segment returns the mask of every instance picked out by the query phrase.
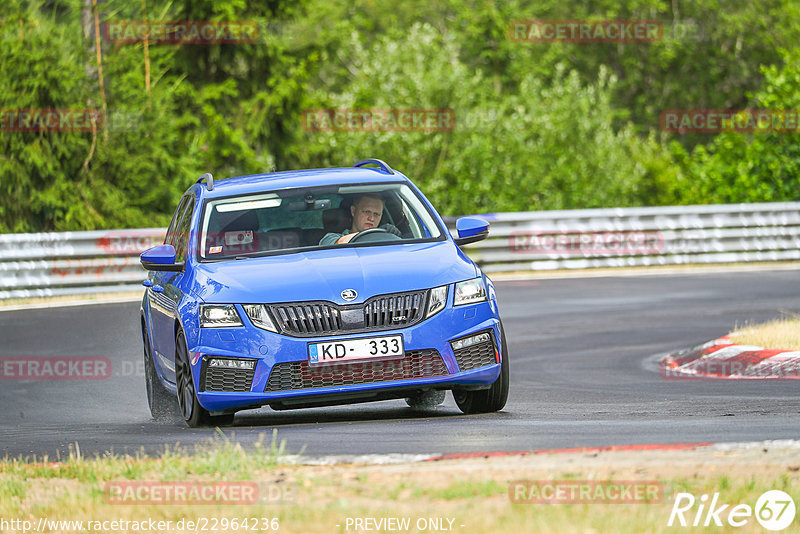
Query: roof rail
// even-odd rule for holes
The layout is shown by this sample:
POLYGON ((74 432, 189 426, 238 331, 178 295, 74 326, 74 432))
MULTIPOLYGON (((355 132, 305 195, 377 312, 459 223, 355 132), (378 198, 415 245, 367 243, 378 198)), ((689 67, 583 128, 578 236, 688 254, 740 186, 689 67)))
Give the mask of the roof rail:
POLYGON ((202 174, 199 178, 196 183, 200 183, 204 181, 205 179, 206 183, 208 192, 209 191, 213 191, 214 185, 213 177, 212 174, 207 172, 207 173, 202 174))
POLYGON ((383 161, 379 159, 370 158, 368 159, 360 160, 353 165, 353 167, 361 167, 370 164, 375 164, 379 166, 381 170, 389 174, 395 174, 395 172, 388 164, 383 161))

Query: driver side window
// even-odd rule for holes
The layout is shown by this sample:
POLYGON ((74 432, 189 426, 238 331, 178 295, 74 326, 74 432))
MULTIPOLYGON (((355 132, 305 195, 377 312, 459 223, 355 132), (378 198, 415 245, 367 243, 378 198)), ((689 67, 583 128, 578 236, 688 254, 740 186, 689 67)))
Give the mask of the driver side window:
POLYGON ((188 201, 186 205, 179 224, 175 233, 176 239, 175 250, 176 248, 176 262, 182 262, 186 261, 188 247, 190 235, 191 223, 195 202, 193 198, 187 197, 188 201))
POLYGON ((164 244, 168 244, 176 246, 176 232, 187 203, 190 197, 186 196, 181 198, 178 206, 175 211, 165 238, 164 244))

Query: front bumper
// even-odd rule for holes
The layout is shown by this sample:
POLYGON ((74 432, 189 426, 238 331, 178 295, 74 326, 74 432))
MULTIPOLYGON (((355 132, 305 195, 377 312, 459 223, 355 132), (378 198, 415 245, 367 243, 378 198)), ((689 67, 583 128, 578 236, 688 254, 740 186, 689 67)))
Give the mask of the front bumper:
POLYGON ((436 315, 413 326, 394 330, 337 336, 299 338, 276 334, 253 326, 242 309, 238 310, 246 326, 233 328, 200 329, 195 343, 189 347, 198 400, 205 409, 217 413, 267 405, 277 409, 398 398, 420 389, 482 388, 496 381, 500 373, 499 357, 504 352, 500 346, 499 318, 495 301, 474 304, 455 307, 450 305, 436 315), (323 341, 380 336, 402 334, 406 359, 384 362, 339 364, 321 371, 308 366, 308 344, 323 341), (484 353, 481 358, 465 357, 463 348, 456 355, 449 341, 481 332, 490 333, 493 355, 484 353), (222 386, 217 372, 214 381, 209 380, 208 362, 213 357, 255 360, 254 370, 230 372, 222 386), (276 379, 276 372, 286 373, 289 366, 295 374, 287 379, 276 379), (239 391, 207 391, 226 387, 239 391))

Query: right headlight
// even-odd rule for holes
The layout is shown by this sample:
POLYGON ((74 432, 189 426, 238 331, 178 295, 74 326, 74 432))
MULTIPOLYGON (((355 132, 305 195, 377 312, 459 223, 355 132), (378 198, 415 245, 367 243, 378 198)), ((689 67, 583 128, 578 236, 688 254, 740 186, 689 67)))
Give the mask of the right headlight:
POLYGON ((233 304, 201 304, 199 308, 199 323, 201 328, 210 328, 235 327, 242 326, 241 320, 233 304))
POLYGON ((485 301, 487 300, 486 290, 482 278, 477 278, 461 282, 455 284, 454 306, 475 303, 485 301))
POLYGON ((445 308, 447 297, 447 292, 448 286, 446 285, 431 289, 429 294, 426 318, 430 317, 445 308))

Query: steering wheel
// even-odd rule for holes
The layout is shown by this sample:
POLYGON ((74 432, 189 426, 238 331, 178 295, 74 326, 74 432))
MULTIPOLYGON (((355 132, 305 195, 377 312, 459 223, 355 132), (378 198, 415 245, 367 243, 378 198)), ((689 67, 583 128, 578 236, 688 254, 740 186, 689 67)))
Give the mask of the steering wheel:
POLYGON ((397 240, 401 239, 401 238, 383 228, 376 227, 360 231, 356 235, 351 238, 349 242, 352 243, 359 241, 368 242, 378 241, 397 240), (368 237, 373 236, 375 237, 368 237))

